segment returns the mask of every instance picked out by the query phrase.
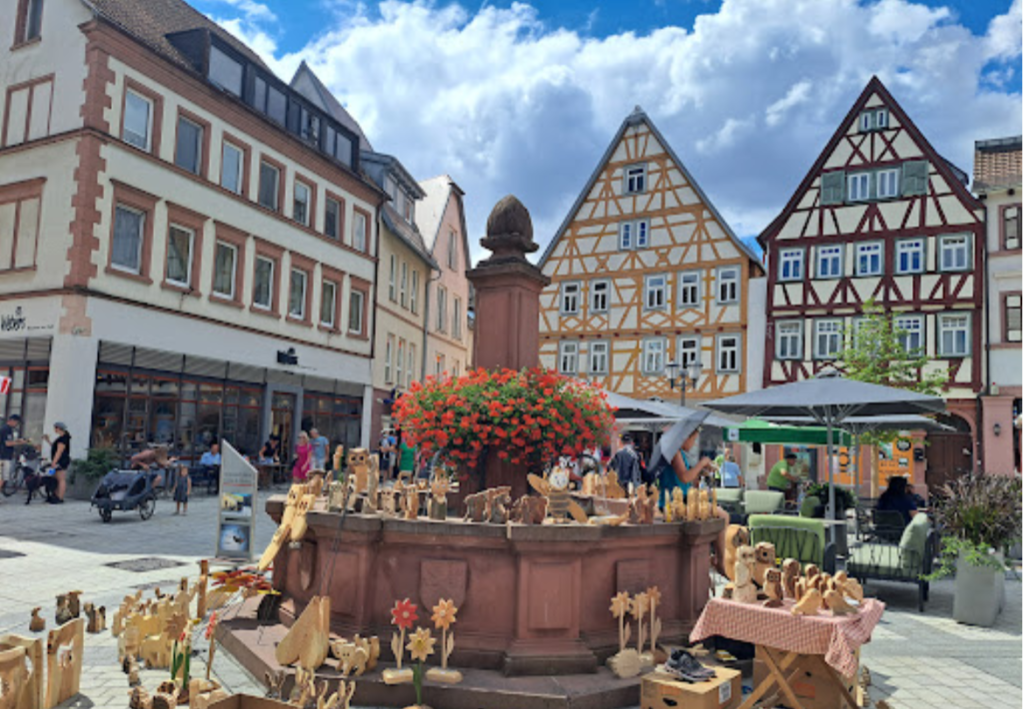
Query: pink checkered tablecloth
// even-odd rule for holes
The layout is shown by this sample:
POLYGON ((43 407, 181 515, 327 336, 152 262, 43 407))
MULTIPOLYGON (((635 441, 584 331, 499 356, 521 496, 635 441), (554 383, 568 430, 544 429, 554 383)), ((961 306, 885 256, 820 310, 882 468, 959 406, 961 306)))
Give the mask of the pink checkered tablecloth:
POLYGON ((718 598, 709 600, 690 636, 690 641, 695 643, 716 635, 736 640, 807 655, 824 655, 825 662, 847 678, 857 671, 856 649, 870 640, 871 633, 883 614, 885 605, 874 599, 865 599, 856 614, 835 617, 828 611, 821 611, 815 616, 794 615, 790 612, 794 601, 787 600, 782 608, 767 608, 760 604, 748 604, 718 598))

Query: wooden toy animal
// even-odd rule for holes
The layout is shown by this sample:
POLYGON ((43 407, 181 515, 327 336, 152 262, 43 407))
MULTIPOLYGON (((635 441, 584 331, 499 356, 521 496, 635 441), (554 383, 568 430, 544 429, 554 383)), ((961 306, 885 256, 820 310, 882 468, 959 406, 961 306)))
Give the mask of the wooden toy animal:
POLYGON ((60 626, 74 619, 76 617, 71 612, 69 599, 66 594, 57 595, 57 602, 55 614, 55 621, 56 625, 60 626))
POLYGON ((31 632, 40 632, 45 629, 45 620, 39 614, 41 607, 32 608, 29 628, 31 632))
POLYGON ((208 709, 210 705, 230 696, 225 690, 221 689, 217 683, 200 678, 192 678, 189 683, 188 689, 189 705, 189 709, 208 709))
POLYGON ((142 686, 137 686, 128 691, 129 699, 129 709, 152 709, 152 699, 147 691, 142 686))
POLYGON ((97 607, 92 603, 85 603, 84 610, 88 620, 87 623, 86 632, 91 633, 98 633, 106 630, 106 610, 104 606, 97 607))
POLYGON ((737 551, 737 558, 735 568, 735 580, 733 584, 733 599, 743 603, 755 603, 757 599, 757 589, 753 582, 753 578, 755 562, 755 553, 753 548, 749 546, 742 546, 737 551))
POLYGON ((774 543, 763 541, 756 544, 755 549, 755 560, 754 581, 759 587, 763 587, 765 582, 765 572, 770 568, 775 568, 776 562, 776 555, 774 543))
POLYGON ((291 691, 289 699, 289 704, 301 708, 305 708, 310 702, 315 701, 316 694, 315 673, 300 666, 295 673, 294 685, 291 691))
POLYGON ((820 569, 817 565, 813 564, 808 564, 805 568, 804 574, 806 578, 810 579, 820 574, 821 573, 820 569))
POLYGON ((827 605, 828 609, 832 611, 833 615, 845 615, 857 613, 857 609, 846 601, 841 593, 835 590, 829 590, 824 593, 823 597, 824 601, 827 605))
POLYGON ((464 516, 464 520, 472 522, 482 522, 490 516, 489 511, 489 502, 488 491, 484 490, 467 496, 464 500, 466 507, 466 512, 464 516))
POLYGON ((689 521, 694 521, 699 519, 699 490, 695 487, 691 487, 687 495, 686 519, 689 521))
POLYGON ((580 523, 586 524, 588 520, 587 515, 571 497, 569 489, 569 470, 562 465, 552 468, 547 477, 543 478, 534 474, 528 474, 528 481, 535 491, 547 498, 547 508, 548 518, 555 523, 562 523, 568 521, 567 516, 580 523))
POLYGON ((367 493, 370 473, 369 454, 367 450, 362 448, 358 448, 349 450, 347 461, 347 471, 351 489, 357 494, 367 493))
POLYGON ((414 520, 418 518, 420 505, 420 498, 418 488, 414 485, 407 485, 404 489, 401 504, 403 517, 408 520, 414 520))
POLYGON ((788 558, 783 562, 782 568, 783 578, 783 587, 785 598, 797 598, 796 591, 796 585, 800 575, 800 563, 796 559, 788 558))
MULTIPOLYGON (((682 488, 677 487, 672 490, 672 497, 670 503, 671 516, 674 521, 679 522, 687 521, 687 509, 682 488)), ((727 569, 729 567, 727 561, 727 569)))
POLYGON ((52 707, 78 694, 81 676, 84 645, 85 620, 80 617, 49 631, 47 642, 46 706, 52 707))
POLYGON ((605 475, 605 496, 611 499, 623 499, 628 496, 620 483, 616 472, 610 469, 605 475))
POLYGON ((793 607, 791 612, 795 615, 816 615, 821 607, 822 599, 820 592, 817 589, 809 588, 793 607))
POLYGON ((547 502, 546 498, 534 495, 525 494, 514 503, 512 510, 512 521, 518 523, 530 525, 535 524, 542 524, 546 514, 546 508, 547 502))
POLYGON ((362 643, 350 642, 345 639, 331 643, 331 651, 338 660, 338 670, 346 679, 351 675, 360 676, 366 671, 369 660, 368 643, 362 643))
POLYGON ((447 517, 447 495, 451 488, 451 480, 445 475, 436 475, 430 484, 431 493, 428 502, 428 518, 436 520, 445 520, 447 517))
MULTIPOLYGON (((738 549, 743 546, 749 545, 749 532, 747 528, 741 525, 729 525, 726 529, 725 533, 724 556, 724 568, 727 576, 731 581, 735 581, 735 569, 736 553, 738 549)), ((675 488, 674 492, 679 492, 680 499, 682 496, 682 492, 680 488, 675 488)))
POLYGON ((266 688, 266 697, 272 699, 282 699, 282 688, 287 675, 282 669, 274 672, 266 671, 264 675, 264 684, 266 688))
POLYGON ((702 521, 707 520, 712 516, 708 491, 703 489, 699 490, 698 503, 698 519, 702 521))
POLYGON ((637 494, 636 498, 637 504, 637 510, 641 524, 653 524, 658 499, 656 493, 649 490, 647 486, 642 484, 637 489, 637 494))
POLYGON ((152 709, 177 709, 178 690, 174 683, 168 680, 161 683, 152 696, 152 709))
POLYGON ((765 570, 764 583, 764 591, 767 598, 765 605, 770 607, 774 607, 782 605, 783 596, 782 573, 779 569, 773 568, 765 570))
POLYGON ((489 491, 489 522, 496 524, 504 524, 508 522, 512 503, 510 494, 511 492, 511 487, 504 486, 495 488, 489 491))

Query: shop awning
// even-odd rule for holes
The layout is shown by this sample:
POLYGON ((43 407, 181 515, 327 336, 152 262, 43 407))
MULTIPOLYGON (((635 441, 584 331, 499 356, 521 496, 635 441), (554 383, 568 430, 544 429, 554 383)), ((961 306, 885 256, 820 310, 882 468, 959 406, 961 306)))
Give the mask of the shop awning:
MULTIPOLYGON (((828 445, 827 428, 818 426, 805 426, 778 424, 756 418, 752 418, 741 424, 728 426, 723 429, 724 440, 728 442, 744 442, 766 444, 797 445, 828 445)), ((834 432, 836 445, 847 446, 853 445, 849 433, 834 432)))

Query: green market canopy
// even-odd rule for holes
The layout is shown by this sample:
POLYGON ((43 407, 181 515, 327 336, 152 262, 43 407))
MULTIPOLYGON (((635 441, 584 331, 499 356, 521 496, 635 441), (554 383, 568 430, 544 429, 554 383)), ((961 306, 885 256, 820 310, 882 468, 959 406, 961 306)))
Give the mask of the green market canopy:
MULTIPOLYGON (((829 445, 827 428, 819 426, 805 426, 778 424, 753 417, 742 423, 723 428, 724 441, 769 444, 796 445, 829 445)), ((847 433, 834 432, 835 444, 842 446, 852 446, 852 437, 847 433)))

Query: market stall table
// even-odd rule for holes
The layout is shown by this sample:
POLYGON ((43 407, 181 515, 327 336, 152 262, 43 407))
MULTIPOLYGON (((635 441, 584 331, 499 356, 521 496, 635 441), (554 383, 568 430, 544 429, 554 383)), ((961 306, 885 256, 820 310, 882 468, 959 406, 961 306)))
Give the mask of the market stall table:
POLYGON ((858 666, 857 651, 861 645, 869 641, 873 630, 883 614, 884 604, 874 599, 865 600, 856 614, 835 617, 827 610, 813 616, 791 614, 793 600, 786 600, 781 608, 768 608, 760 604, 746 604, 724 599, 712 599, 707 604, 690 636, 691 642, 696 643, 713 636, 719 636, 756 645, 768 668, 769 674, 738 709, 751 709, 777 685, 792 709, 805 709, 791 685, 805 671, 823 672, 833 687, 838 698, 852 709, 859 706, 843 681, 843 677, 856 676, 858 666))

